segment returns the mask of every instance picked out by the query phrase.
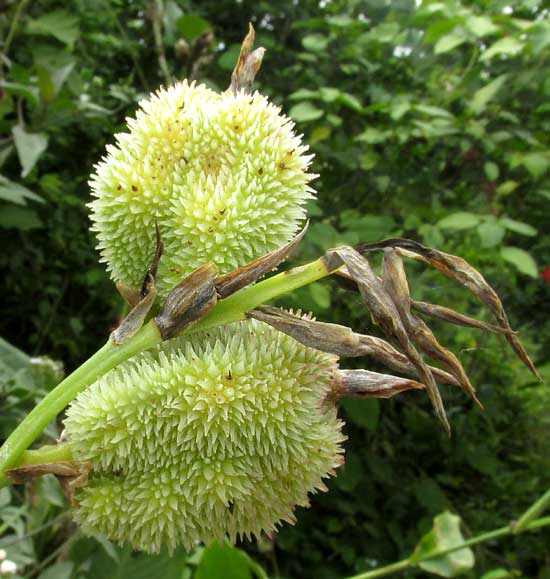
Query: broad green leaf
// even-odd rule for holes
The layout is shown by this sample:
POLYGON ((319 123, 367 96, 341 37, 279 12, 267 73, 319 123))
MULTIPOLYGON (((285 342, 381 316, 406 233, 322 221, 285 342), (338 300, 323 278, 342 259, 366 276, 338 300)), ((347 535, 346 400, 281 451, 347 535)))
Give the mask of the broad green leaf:
POLYGON ((497 41, 481 54, 480 61, 485 61, 490 59, 497 55, 505 55, 512 56, 518 54, 524 47, 524 43, 513 37, 506 37, 497 41))
POLYGON ((193 579, 252 579, 253 577, 248 559, 244 553, 237 549, 225 543, 221 545, 214 540, 204 551, 195 575, 193 579))
POLYGON ((320 34, 314 34, 306 36, 302 40, 302 44, 306 50, 314 52, 320 52, 325 50, 329 42, 328 38, 320 34))
POLYGON ((319 92, 320 96, 323 101, 329 103, 335 102, 341 94, 340 90, 336 88, 332 87, 320 87, 319 92))
POLYGON ((340 216, 340 220, 342 227, 358 233, 360 241, 366 243, 377 241, 391 234, 394 230, 396 226, 395 220, 390 215, 360 214, 353 210, 344 210, 340 216))
POLYGON ((340 15, 332 16, 326 18, 327 23, 333 26, 338 27, 345 27, 353 25, 357 23, 357 19, 351 17, 345 14, 340 15))
POLYGON ((445 53, 450 51, 464 43, 467 39, 465 35, 460 35, 456 33, 451 33, 440 38, 436 43, 434 47, 434 54, 440 54, 445 53))
POLYGON ((72 61, 56 68, 45 63, 38 61, 35 66, 37 72, 40 90, 40 94, 42 99, 45 103, 49 103, 56 97, 75 66, 76 62, 72 61))
POLYGON ((424 114, 434 117, 453 118, 453 115, 447 110, 440 107, 429 105, 422 104, 418 104, 414 106, 415 110, 424 114))
POLYGON ((499 175, 499 169, 498 165, 493 162, 489 161, 484 164, 484 170, 485 174, 489 180, 490 181, 495 181, 498 179, 499 175))
POLYGON ((438 222, 438 226, 442 229, 446 229, 458 231, 472 228, 478 225, 480 221, 480 216, 467 212, 458 212, 449 215, 438 222))
POLYGON ((518 271, 531 277, 536 278, 538 274, 538 270, 537 265, 533 257, 526 251, 520 248, 511 246, 501 248, 501 255, 504 260, 515 266, 518 271))
POLYGON ((288 95, 289 100, 301 100, 316 99, 320 98, 320 91, 315 91, 308 89, 300 89, 288 95))
POLYGON ((477 232, 480 238, 482 246, 488 248, 497 246, 502 240, 505 234, 505 228, 500 225, 496 223, 490 222, 482 222, 477 228, 477 232))
POLYGON ((70 579, 73 571, 74 566, 72 562, 68 561, 62 561, 55 564, 49 567, 41 573, 38 577, 38 579, 70 579))
POLYGON ((105 579, 149 579, 153 578, 164 579, 182 579, 188 556, 182 548, 178 549, 171 556, 165 549, 159 555, 149 555, 142 553, 133 555, 130 548, 114 546, 116 550, 117 562, 114 561, 112 549, 106 549, 97 550, 92 559, 88 577, 105 579))
POLYGON ((387 131, 383 131, 375 127, 368 127, 367 129, 355 137, 355 141, 364 142, 371 144, 381 143, 387 140, 390 135, 392 134, 387 131))
POLYGON ((497 187, 497 190, 496 190, 499 195, 505 196, 510 194, 511 193, 516 190, 516 189, 519 185, 520 184, 516 182, 511 180, 508 180, 503 183, 497 187))
POLYGON ((478 37, 483 37, 495 33, 499 31, 499 27, 494 24, 489 17, 485 16, 471 16, 466 19, 466 25, 469 30, 478 37))
POLYGON ((42 227, 43 223, 38 215, 33 209, 13 205, 2 208, 0 212, 0 227, 6 229, 17 229, 23 231, 28 231, 42 227))
POLYGON ((431 531, 422 537, 410 559, 415 564, 426 572, 447 578, 451 578, 459 576, 472 568, 475 562, 473 553, 470 548, 464 548, 436 558, 428 558, 432 553, 461 545, 464 541, 460 528, 461 517, 446 511, 434 518, 433 527, 431 531))
POLYGON ((535 152, 522 155, 521 162, 530 174, 534 177, 540 177, 550 169, 550 153, 535 152))
POLYGON ((359 100, 359 99, 349 93, 343 92, 338 96, 338 101, 344 106, 358 112, 362 111, 363 109, 362 103, 359 100))
POLYGON ((537 229, 526 223, 522 222, 506 217, 502 217, 499 221, 502 226, 509 230, 522 235, 529 236, 535 236, 537 233, 537 229))
POLYGON ((407 101, 392 104, 390 115, 393 120, 400 120, 411 108, 411 104, 407 101))
POLYGON ((319 109, 309 102, 302 102, 295 105, 290 109, 289 114, 292 118, 298 122, 309 122, 318 119, 323 116, 324 112, 323 110, 319 109))
POLYGON ((472 98, 469 102, 468 105, 471 111, 475 114, 480 114, 485 108, 488 102, 493 99, 504 85, 508 78, 509 74, 503 74, 475 92, 472 98))
POLYGON ((19 125, 15 125, 12 129, 13 136, 16 149, 22 169, 21 176, 26 177, 31 171, 40 157, 47 148, 48 142, 48 136, 43 133, 27 133, 23 127, 19 125))
POLYGON ((318 142, 325 140, 330 137, 332 129, 328 126, 316 126, 312 131, 309 140, 310 145, 313 145, 318 142))
POLYGON ((4 80, 0 80, 0 86, 7 93, 21 96, 35 104, 39 104, 39 95, 40 93, 37 87, 24 84, 20 83, 10 82, 4 80))
POLYGON ((45 201, 42 198, 24 186, 12 181, 1 175, 0 176, 0 200, 8 201, 20 205, 26 205, 28 200, 30 200, 42 203, 45 201))
POLYGON ((78 19, 65 10, 56 10, 47 13, 37 19, 29 20, 27 24, 27 33, 41 35, 51 35, 68 46, 72 49, 79 33, 78 19))
POLYGON ((179 34, 187 41, 191 42, 210 29, 210 26, 209 22, 198 16, 192 14, 181 16, 176 23, 176 28, 179 34))

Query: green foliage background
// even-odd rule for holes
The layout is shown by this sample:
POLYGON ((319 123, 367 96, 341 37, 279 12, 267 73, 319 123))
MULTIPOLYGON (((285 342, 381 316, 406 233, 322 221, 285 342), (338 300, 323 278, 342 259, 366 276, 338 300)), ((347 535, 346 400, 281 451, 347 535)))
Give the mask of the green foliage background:
MULTIPOLYGON (((544 378, 549 379, 550 239, 548 232, 550 189, 550 7, 538 0, 423 1, 405 0, 229 1, 18 0, 1 6, 0 35, 3 39, 0 81, 0 258, 3 286, 0 314, 0 336, 30 355, 47 354, 72 370, 97 349, 122 313, 122 305, 98 260, 87 224, 88 175, 139 100, 168 80, 190 77, 225 90, 249 19, 257 29, 257 44, 268 48, 257 86, 292 116, 316 155, 318 200, 311 205, 312 224, 295 262, 311 260, 332 246, 404 235, 463 257, 482 271, 497 290, 544 378)), ((349 437, 346 464, 325 495, 313 497, 312 509, 300 511, 296 528, 285 527, 275 538, 243 547, 272 577, 333 579, 391 562, 409 554, 436 514, 446 509, 459 513, 465 522, 464 534, 503 526, 550 485, 549 387, 537 384, 497 338, 439 325, 439 337, 460 356, 486 408, 483 414, 460 393, 443 391, 454 434, 446 440, 422 395, 407 394, 389 402, 366 401, 343 404, 349 437)), ((0 545, 24 570, 21 576, 62 579, 96 577, 251 577, 255 572, 246 554, 219 547, 173 558, 136 556, 101 539, 85 539, 71 525, 56 483, 46 478, 32 488, 0 491, 0 545)), ((5 436, 39 396, 54 385, 60 369, 44 360, 30 359, 4 342, 0 344, 1 435, 5 436)), ((464 576, 550 578, 550 538, 547 531, 476 549, 476 568, 464 576)), ((326 281, 293 293, 280 303, 313 310, 320 319, 350 325, 362 333, 376 333, 358 300, 326 281)), ((411 264, 408 272, 415 297, 489 319, 467 294, 437 274, 411 264)), ((58 435, 54 424, 46 436, 58 435)))

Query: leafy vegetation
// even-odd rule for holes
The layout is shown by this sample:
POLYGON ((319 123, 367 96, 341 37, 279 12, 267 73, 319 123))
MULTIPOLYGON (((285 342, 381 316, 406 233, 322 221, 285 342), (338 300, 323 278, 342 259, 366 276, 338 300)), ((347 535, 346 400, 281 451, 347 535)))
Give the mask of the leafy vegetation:
MULTIPOLYGON (((40 396, 57 382, 60 365, 25 355, 47 354, 71 371, 97 349, 124 309, 98 259, 88 230, 89 172, 141 97, 172 79, 194 78, 218 89, 225 89, 249 18, 257 28, 257 44, 268 48, 257 86, 292 115, 316 155, 318 200, 309 207, 312 223, 295 261, 301 264, 334 246, 404 235, 465 258, 482 272, 499 293, 544 378, 550 378, 550 364, 545 355, 550 345, 550 236, 547 232, 550 161, 550 14, 544 3, 531 0, 423 1, 338 0, 331 2, 136 1, 18 0, 0 15, 0 35, 3 39, 0 80, 0 244, 4 285, 0 334, 13 345, 0 343, 1 434, 5 436, 40 396)), ((441 325, 439 335, 462 359, 485 407, 483 414, 450 389, 443 392, 454 434, 446 440, 423 397, 409 394, 391 402, 357 401, 344 405, 348 436, 346 465, 325 495, 314 497, 312 509, 300 511, 297 525, 258 545, 244 544, 247 553, 216 544, 174 557, 135 555, 100 538, 83 538, 71 523, 56 480, 45 477, 32 487, 0 490, 0 546, 26 577, 56 578, 115 577, 262 577, 261 565, 269 576, 334 578, 361 572, 408 557, 423 534, 418 550, 433 548, 432 519, 446 510, 461 515, 463 536, 504 526, 549 487, 550 459, 548 451, 550 393, 547 386, 537 384, 494 338, 441 325)), ((476 567, 461 549, 452 560, 464 577, 549 578, 549 532, 541 531, 474 547, 476 567)), ((302 289, 280 303, 313 310, 323 320, 345 323, 364 333, 376 333, 351 294, 326 282, 302 289)), ((464 293, 437 274, 413 265, 408 268, 414 296, 482 316, 464 293)), ((459 532, 453 515, 439 521, 459 532)), ((60 433, 52 423, 45 436, 53 441, 60 433)), ((434 572, 434 565, 426 563, 420 574, 434 572)))

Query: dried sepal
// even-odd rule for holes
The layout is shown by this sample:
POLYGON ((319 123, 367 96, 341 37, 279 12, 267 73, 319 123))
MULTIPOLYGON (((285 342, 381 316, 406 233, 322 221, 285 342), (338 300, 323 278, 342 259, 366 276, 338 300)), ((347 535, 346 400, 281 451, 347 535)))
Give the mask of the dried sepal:
POLYGON ((204 316, 216 304, 217 298, 215 283, 218 273, 217 268, 210 262, 197 269, 187 276, 177 285, 173 289, 166 298, 159 315, 154 318, 163 340, 171 339, 204 316))
POLYGON ((38 477, 48 474, 53 474, 62 477, 73 477, 79 474, 78 466, 68 461, 57 462, 28 465, 6 470, 5 474, 12 484, 23 484, 31 481, 38 477))
POLYGON ((475 391, 468 378, 459 360, 453 353, 446 349, 438 342, 433 333, 427 325, 411 311, 411 301, 409 288, 402 260, 396 250, 389 248, 384 250, 382 273, 382 278, 384 286, 394 301, 404 326, 412 342, 430 358, 440 361, 449 372, 456 378, 467 393, 481 406, 481 404, 475 395, 475 391))
POLYGON ((411 307, 420 313, 446 322, 465 327, 474 328, 497 334, 509 334, 515 332, 510 328, 505 328, 491 324, 482 321, 465 315, 446 307, 415 300, 411 300, 411 307))
POLYGON ((338 386, 338 392, 339 396, 353 396, 373 398, 390 398, 404 391, 415 389, 424 389, 425 385, 410 379, 370 371, 361 369, 355 370, 337 370, 335 379, 338 386))
POLYGON ((227 274, 220 276, 216 279, 215 286, 219 297, 223 299, 254 282, 267 273, 277 268, 280 263, 285 260, 294 248, 298 245, 305 235, 309 222, 308 221, 302 230, 289 242, 281 247, 270 252, 265 255, 254 260, 246 265, 235 270, 227 274))
POLYGON ((387 291, 382 282, 374 272, 367 259, 354 249, 350 247, 340 247, 328 251, 325 255, 324 260, 327 267, 331 271, 336 269, 341 265, 345 265, 348 271, 358 286, 360 293, 370 312, 373 322, 379 326, 389 340, 401 349, 407 356, 416 369, 421 380, 426 386, 426 390, 438 417, 447 432, 450 433, 450 427, 445 412, 442 400, 433 375, 412 342, 404 326, 397 308, 392 297, 387 291))
POLYGON ((514 351, 520 359, 538 379, 542 380, 533 363, 514 332, 510 326, 502 303, 495 291, 487 282, 481 274, 463 259, 432 248, 428 248, 417 242, 401 238, 392 238, 377 243, 357 245, 355 249, 361 253, 365 253, 391 247, 398 249, 401 255, 425 262, 442 272, 446 276, 467 288, 483 303, 489 307, 496 319, 499 325, 504 331, 505 337, 514 351))
POLYGON ((158 225, 155 224, 156 236, 156 249, 150 266, 144 278, 140 291, 135 297, 128 291, 126 294, 127 298, 133 301, 137 299, 129 313, 115 330, 111 334, 111 340, 116 344, 121 344, 127 341, 139 331, 151 309, 157 294, 155 283, 155 278, 157 271, 159 262, 163 252, 163 246, 158 225))
MULTIPOLYGON (((292 337, 304 345, 323 351, 345 357, 369 357, 381 364, 393 370, 407 374, 417 375, 417 370, 407 357, 383 339, 371 336, 355 333, 348 327, 335 324, 321 322, 270 306, 261 306, 248 312, 246 316, 263 322, 292 337)), ((457 379, 443 370, 429 366, 430 370, 438 382, 459 386, 457 379)))
POLYGON ((249 30, 241 46, 240 53, 231 78, 231 83, 229 89, 234 93, 241 91, 249 92, 252 86, 255 77, 261 65, 265 49, 260 47, 253 51, 251 51, 254 42, 255 32, 251 23, 249 23, 249 30))

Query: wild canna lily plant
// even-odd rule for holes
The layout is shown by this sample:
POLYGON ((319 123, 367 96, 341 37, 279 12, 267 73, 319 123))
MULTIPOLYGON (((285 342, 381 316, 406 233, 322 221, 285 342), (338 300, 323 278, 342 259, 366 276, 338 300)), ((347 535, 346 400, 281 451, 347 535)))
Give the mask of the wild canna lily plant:
POLYGON ((500 299, 481 275, 463 260, 404 238, 329 250, 318 260, 259 281, 290 254, 307 230, 296 234, 305 217, 304 203, 312 196, 310 158, 291 121, 263 95, 249 92, 264 50, 251 51, 253 29, 245 39, 229 90, 221 94, 184 80, 149 97, 99 164, 90 181, 94 198, 90 204, 93 229, 97 234, 101 256, 131 310, 104 347, 51 392, 10 436, 0 452, 2 484, 18 483, 47 472, 58 475, 74 508, 74 517, 88 532, 99 532, 116 541, 150 552, 227 536, 231 540, 273 532, 283 521, 293 522, 295 507, 308 505, 308 493, 326 489, 324 482, 343 461, 342 423, 337 417, 337 403, 344 396, 388 397, 410 389, 425 389, 444 428, 450 430, 437 384, 444 383, 462 388, 477 402, 476 394, 459 360, 439 343, 423 318, 433 317, 503 335, 526 365, 537 372, 508 323, 500 299), (351 329, 266 305, 269 300, 330 275, 360 296, 386 339, 354 333, 351 329), (414 301, 410 295, 402 258, 424 261, 471 291, 494 312, 495 325, 484 323, 440 306, 414 301), (68 406, 64 437, 57 445, 27 450, 48 422, 68 406), (367 357, 406 377, 339 368, 339 357, 367 357), (372 270, 368 254, 383 251, 382 273, 372 270))

